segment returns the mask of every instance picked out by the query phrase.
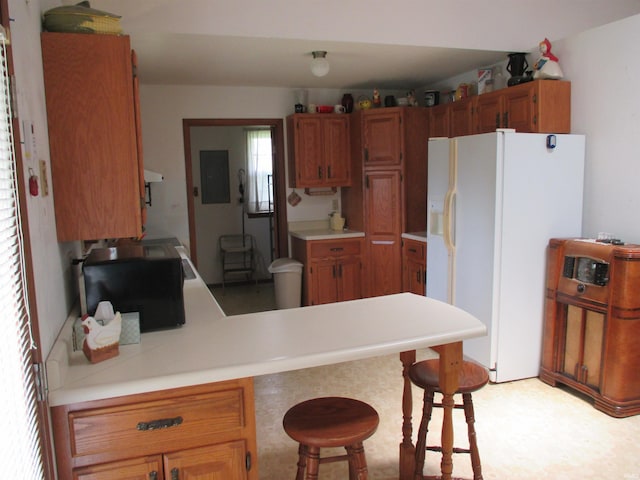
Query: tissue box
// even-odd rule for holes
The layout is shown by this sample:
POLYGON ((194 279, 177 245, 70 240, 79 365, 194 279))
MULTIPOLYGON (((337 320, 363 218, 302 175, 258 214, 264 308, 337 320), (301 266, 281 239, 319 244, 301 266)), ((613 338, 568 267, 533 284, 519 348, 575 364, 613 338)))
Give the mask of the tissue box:
MULTIPOLYGON (((135 344, 140 343, 140 330, 139 313, 137 312, 121 313, 122 323, 121 333, 119 341, 119 345, 135 344)), ((73 328, 73 351, 81 351, 85 335, 83 327, 81 323, 81 318, 77 318, 74 323, 73 328)), ((104 320, 97 320, 99 324, 104 324, 104 320)))

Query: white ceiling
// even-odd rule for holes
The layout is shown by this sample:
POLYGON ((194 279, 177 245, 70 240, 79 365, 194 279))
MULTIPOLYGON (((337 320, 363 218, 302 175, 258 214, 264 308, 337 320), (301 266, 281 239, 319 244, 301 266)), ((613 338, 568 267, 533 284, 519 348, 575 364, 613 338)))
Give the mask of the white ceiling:
POLYGON ((220 85, 325 88, 368 88, 403 89, 427 86, 445 78, 505 59, 508 52, 536 50, 539 41, 546 37, 554 41, 640 12, 640 0, 268 0, 91 0, 92 7, 122 16, 122 25, 138 55, 140 81, 144 84, 220 85), (326 50, 331 69, 327 77, 315 78, 309 70, 312 50, 326 50))

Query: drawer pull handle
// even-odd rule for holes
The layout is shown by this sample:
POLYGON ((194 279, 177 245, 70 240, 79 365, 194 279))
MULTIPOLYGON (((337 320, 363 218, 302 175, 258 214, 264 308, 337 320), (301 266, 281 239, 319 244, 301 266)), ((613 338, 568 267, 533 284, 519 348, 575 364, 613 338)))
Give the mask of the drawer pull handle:
POLYGON ((415 248, 409 248, 409 252, 413 253, 417 253, 417 249, 415 248))
POLYGON ((342 251, 345 249, 342 247, 334 247, 332 248, 329 249, 333 252, 337 252, 342 251))
POLYGON ((167 428, 180 425, 183 421, 182 417, 178 416, 178 417, 166 419, 156 420, 149 422, 139 422, 137 425, 137 429, 141 431, 154 430, 167 428))
POLYGON ((157 471, 153 471, 149 473, 149 480, 157 480, 158 476, 157 471))
POLYGON ((179 480, 179 471, 177 467, 173 467, 175 468, 171 469, 171 480, 179 480))

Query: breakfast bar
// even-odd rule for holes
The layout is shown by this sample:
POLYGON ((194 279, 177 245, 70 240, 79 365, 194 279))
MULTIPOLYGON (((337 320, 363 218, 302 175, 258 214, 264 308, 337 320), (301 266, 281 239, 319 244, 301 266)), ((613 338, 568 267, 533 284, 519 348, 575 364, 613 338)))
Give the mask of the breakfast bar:
MULTIPOLYGON (((47 361, 48 399, 53 412, 54 426, 70 424, 67 420, 56 422, 56 415, 63 413, 69 417, 69 405, 81 405, 84 410, 110 399, 143 397, 153 393, 254 377, 261 375, 338 363, 399 352, 404 365, 403 440, 400 449, 400 478, 407 479, 413 476, 413 447, 411 439, 411 387, 405 371, 415 358, 415 349, 432 347, 439 352, 441 360, 441 385, 446 406, 443 434, 442 478, 451 478, 453 438, 451 415, 453 393, 457 387, 458 368, 462 360, 462 340, 486 334, 485 327, 475 318, 460 309, 438 301, 408 293, 330 304, 226 317, 197 274, 195 279, 185 281, 184 291, 186 322, 181 328, 144 333, 139 344, 121 345, 118 357, 91 365, 81 352, 74 352, 71 347, 71 326, 74 314, 67 321, 47 361)), ((71 469, 83 464, 72 461, 62 463, 71 469)), ((68 478, 69 472, 59 472, 61 478, 68 478)))

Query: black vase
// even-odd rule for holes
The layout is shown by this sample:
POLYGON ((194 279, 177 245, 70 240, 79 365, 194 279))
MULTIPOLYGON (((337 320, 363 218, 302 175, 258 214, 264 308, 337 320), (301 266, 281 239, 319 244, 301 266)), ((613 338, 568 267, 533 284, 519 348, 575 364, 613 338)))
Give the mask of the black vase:
POLYGON ((525 72, 529 65, 526 59, 525 53, 512 53, 508 55, 509 59, 506 69, 511 75, 513 77, 518 77, 523 76, 525 72))
POLYGON ((345 113, 351 113, 353 110, 354 102, 353 97, 351 94, 347 93, 343 95, 341 103, 342 105, 345 109, 345 113))

